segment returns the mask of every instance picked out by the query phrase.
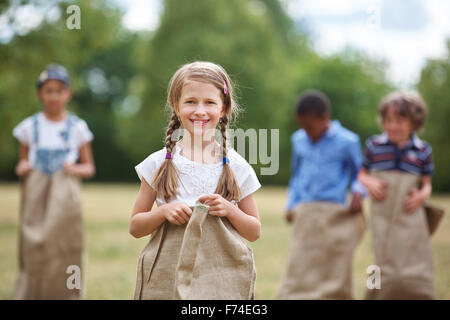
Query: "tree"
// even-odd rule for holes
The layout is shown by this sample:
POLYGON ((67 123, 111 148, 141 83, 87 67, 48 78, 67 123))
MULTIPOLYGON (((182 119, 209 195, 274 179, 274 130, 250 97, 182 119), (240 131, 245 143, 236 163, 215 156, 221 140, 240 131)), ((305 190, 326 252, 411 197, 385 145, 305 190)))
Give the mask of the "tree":
MULTIPOLYGON (((0 161, 0 176, 4 179, 15 179, 13 168, 17 160, 18 143, 12 136, 11 132, 13 127, 26 117, 42 109, 36 94, 35 82, 38 75, 48 63, 55 62, 66 66, 70 73, 74 95, 72 102, 68 106, 70 111, 75 112, 87 121, 95 136, 94 143, 94 153, 97 165, 97 179, 119 178, 124 171, 124 166, 130 167, 132 163, 118 147, 115 138, 117 121, 113 109, 114 102, 123 99, 127 90, 127 81, 134 72, 131 62, 136 36, 123 31, 120 24, 121 13, 116 9, 108 6, 106 1, 93 2, 84 0, 76 2, 81 8, 81 30, 68 30, 65 24, 67 2, 35 2, 36 10, 41 5, 59 12, 59 18, 54 21, 48 21, 44 18, 39 26, 25 34, 16 33, 11 40, 0 47, 0 71, 2 78, 0 89, 0 139, 2 154, 0 161)), ((17 10, 15 6, 23 4, 15 2, 2 10, 17 10)))
POLYGON ((128 120, 128 125, 122 127, 122 145, 127 145, 133 158, 140 159, 163 147, 164 133, 168 119, 164 111, 167 84, 171 76, 180 65, 197 60, 207 60, 221 64, 230 74, 236 85, 244 111, 236 125, 244 129, 251 128, 278 128, 286 110, 290 110, 294 84, 298 71, 292 68, 292 64, 303 56, 312 55, 312 51, 304 43, 304 35, 300 34, 288 37, 286 32, 292 32, 293 25, 276 0, 254 1, 231 0, 224 2, 213 2, 206 0, 200 0, 196 2, 165 0, 160 25, 149 42, 143 43, 138 54, 140 76, 144 79, 145 87, 142 91, 143 106, 136 115, 128 120), (260 5, 259 9, 252 8, 255 4, 260 5), (134 144, 129 143, 133 138, 134 144))
MULTIPOLYGON (((122 13, 108 0, 91 1, 83 0, 77 2, 81 10, 81 30, 68 30, 65 24, 67 1, 12 1, 5 6, 0 1, 0 12, 14 12, 24 5, 33 5, 41 11, 59 9, 60 16, 55 20, 43 18, 40 25, 26 33, 17 31, 11 40, 0 47, 1 71, 2 79, 0 86, 0 141, 2 148, 0 163, 1 179, 14 179, 13 168, 17 159, 17 144, 10 131, 21 119, 42 109, 35 94, 35 79, 48 63, 55 62, 65 65, 71 72, 74 96, 69 109, 86 119, 95 136, 93 146, 97 170, 96 180, 136 180, 132 167, 151 153, 163 147, 164 135, 168 120, 165 109, 167 87, 170 77, 181 64, 198 60, 207 60, 223 65, 234 81, 243 111, 233 128, 279 129, 280 167, 277 175, 259 176, 263 184, 286 184, 290 175, 290 136, 297 128, 293 115, 294 106, 302 90, 313 88, 323 90, 331 99, 333 116, 363 138, 378 131, 376 123, 376 106, 379 100, 391 87, 385 79, 385 66, 350 49, 331 57, 321 57, 312 48, 311 39, 298 22, 294 23, 288 16, 278 0, 239 0, 219 1, 201 0, 189 1, 165 0, 159 27, 153 32, 128 32, 121 27, 122 13)), ((260 167, 267 165, 257 164, 254 168, 258 174, 260 167)))
POLYGON ((447 162, 450 157, 450 146, 447 139, 450 135, 450 129, 447 123, 450 116, 450 39, 447 43, 447 56, 441 59, 429 59, 422 70, 418 86, 418 90, 423 96, 428 106, 429 115, 424 128, 423 133, 424 138, 431 144, 433 151, 433 156, 435 167, 435 174, 433 178, 433 184, 434 190, 443 191, 450 191, 450 167, 447 162))

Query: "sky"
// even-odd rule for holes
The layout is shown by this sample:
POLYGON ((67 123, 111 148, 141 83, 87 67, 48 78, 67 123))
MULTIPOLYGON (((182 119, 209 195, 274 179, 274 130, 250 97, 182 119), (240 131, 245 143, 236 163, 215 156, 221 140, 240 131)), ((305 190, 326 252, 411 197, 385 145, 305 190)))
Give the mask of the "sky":
MULTIPOLYGON (((424 65, 427 58, 443 58, 446 53, 446 39, 450 37, 450 1, 444 0, 305 0, 282 0, 283 5, 291 18, 295 21, 303 24, 312 36, 315 48, 321 55, 329 55, 341 51, 348 46, 356 48, 364 52, 370 57, 378 59, 385 59, 388 63, 388 78, 399 87, 410 88, 419 78, 421 69, 424 65)), ((119 2, 125 12, 123 20, 124 26, 132 30, 153 30, 157 28, 162 7, 160 0, 123 0, 119 2)))

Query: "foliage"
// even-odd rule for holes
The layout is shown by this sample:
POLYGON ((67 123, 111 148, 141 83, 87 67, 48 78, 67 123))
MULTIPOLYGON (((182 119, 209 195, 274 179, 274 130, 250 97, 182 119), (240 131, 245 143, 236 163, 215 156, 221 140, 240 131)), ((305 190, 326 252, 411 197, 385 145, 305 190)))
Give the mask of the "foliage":
MULTIPOLYGON (((58 8, 60 15, 56 20, 44 18, 39 26, 24 34, 18 30, 11 40, 0 45, 0 115, 0 139, 2 154, 0 158, 0 179, 15 179, 13 169, 17 159, 18 145, 11 133, 13 127, 27 116, 42 109, 35 93, 35 81, 39 73, 50 61, 64 64, 71 72, 74 96, 69 109, 85 119, 95 135, 93 147, 97 170, 96 180, 123 181, 136 179, 133 167, 151 153, 163 147, 164 134, 168 120, 165 104, 168 81, 176 69, 182 64, 196 60, 207 60, 221 64, 230 74, 235 84, 243 111, 234 124, 234 128, 279 129, 280 166, 278 174, 259 177, 263 184, 286 184, 290 174, 290 136, 297 128, 293 115, 295 103, 303 90, 313 88, 322 90, 329 96, 332 104, 332 116, 346 127, 360 135, 362 144, 369 135, 379 132, 376 120, 376 107, 380 98, 393 88, 385 77, 386 63, 369 59, 359 52, 349 49, 332 56, 321 57, 313 50, 311 36, 289 18, 279 0, 232 0, 219 2, 206 0, 187 1, 163 0, 163 10, 159 25, 154 32, 132 32, 123 28, 121 23, 122 13, 111 1, 103 0, 89 1, 83 0, 75 2, 81 8, 81 30, 69 30, 65 27, 66 9, 73 1, 20 1, 0 2, 0 13, 12 12, 22 5, 44 6, 47 10, 58 8)), ((421 90, 431 92, 426 97, 433 111, 429 121, 438 123, 446 111, 433 101, 433 86, 425 84, 432 67, 431 62, 422 75, 421 90)), ((438 131, 426 130, 434 145, 444 145, 443 135, 438 131)), ((435 148, 437 163, 443 173, 447 170, 442 162, 445 148, 435 148)), ((443 88, 439 96, 450 100, 443 88)), ((260 173, 259 168, 267 165, 255 164, 256 173, 260 173)), ((440 187, 450 188, 448 184, 438 182, 440 187)))

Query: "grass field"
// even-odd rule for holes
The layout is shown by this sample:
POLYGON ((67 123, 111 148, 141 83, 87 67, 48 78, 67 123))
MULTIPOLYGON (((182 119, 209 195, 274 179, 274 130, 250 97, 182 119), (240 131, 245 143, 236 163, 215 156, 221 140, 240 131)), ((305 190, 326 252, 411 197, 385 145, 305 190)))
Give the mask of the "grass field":
MULTIPOLYGON (((129 299, 133 298, 138 258, 140 252, 147 242, 149 238, 135 239, 128 232, 129 217, 133 203, 139 187, 139 184, 98 184, 90 183, 83 186, 83 203, 85 234, 85 241, 87 256, 85 267, 87 273, 85 299, 129 299)), ((257 273, 256 292, 256 299, 273 299, 286 269, 288 247, 292 229, 283 221, 283 209, 286 198, 285 188, 264 187, 255 194, 262 222, 262 235, 260 239, 250 244, 254 252, 257 273)), ((17 272, 17 248, 19 192, 18 184, 10 184, 2 183, 0 187, 0 299, 12 299, 17 272)), ((436 283, 436 291, 438 299, 450 299, 450 196, 439 195, 433 197, 432 202, 446 209, 447 213, 432 241, 436 283)), ((367 266, 373 263, 372 258, 370 232, 366 232, 363 240, 356 252, 354 262, 353 279, 354 297, 362 300, 365 289, 367 266)))

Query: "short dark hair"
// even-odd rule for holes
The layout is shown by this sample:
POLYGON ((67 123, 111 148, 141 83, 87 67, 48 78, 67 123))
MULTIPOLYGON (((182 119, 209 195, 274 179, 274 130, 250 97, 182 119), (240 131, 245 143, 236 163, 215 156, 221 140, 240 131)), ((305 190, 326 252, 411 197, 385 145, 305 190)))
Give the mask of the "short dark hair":
POLYGON ((327 96, 323 92, 316 90, 309 90, 302 93, 296 106, 296 112, 297 116, 301 116, 312 115, 316 117, 322 117, 324 114, 328 114, 330 111, 330 102, 327 96))
POLYGON ((397 91, 391 93, 382 99, 379 106, 378 111, 382 121, 391 107, 394 112, 403 117, 406 117, 410 119, 413 127, 413 130, 417 132, 423 127, 427 114, 427 108, 426 104, 421 96, 418 92, 407 92, 397 91))

